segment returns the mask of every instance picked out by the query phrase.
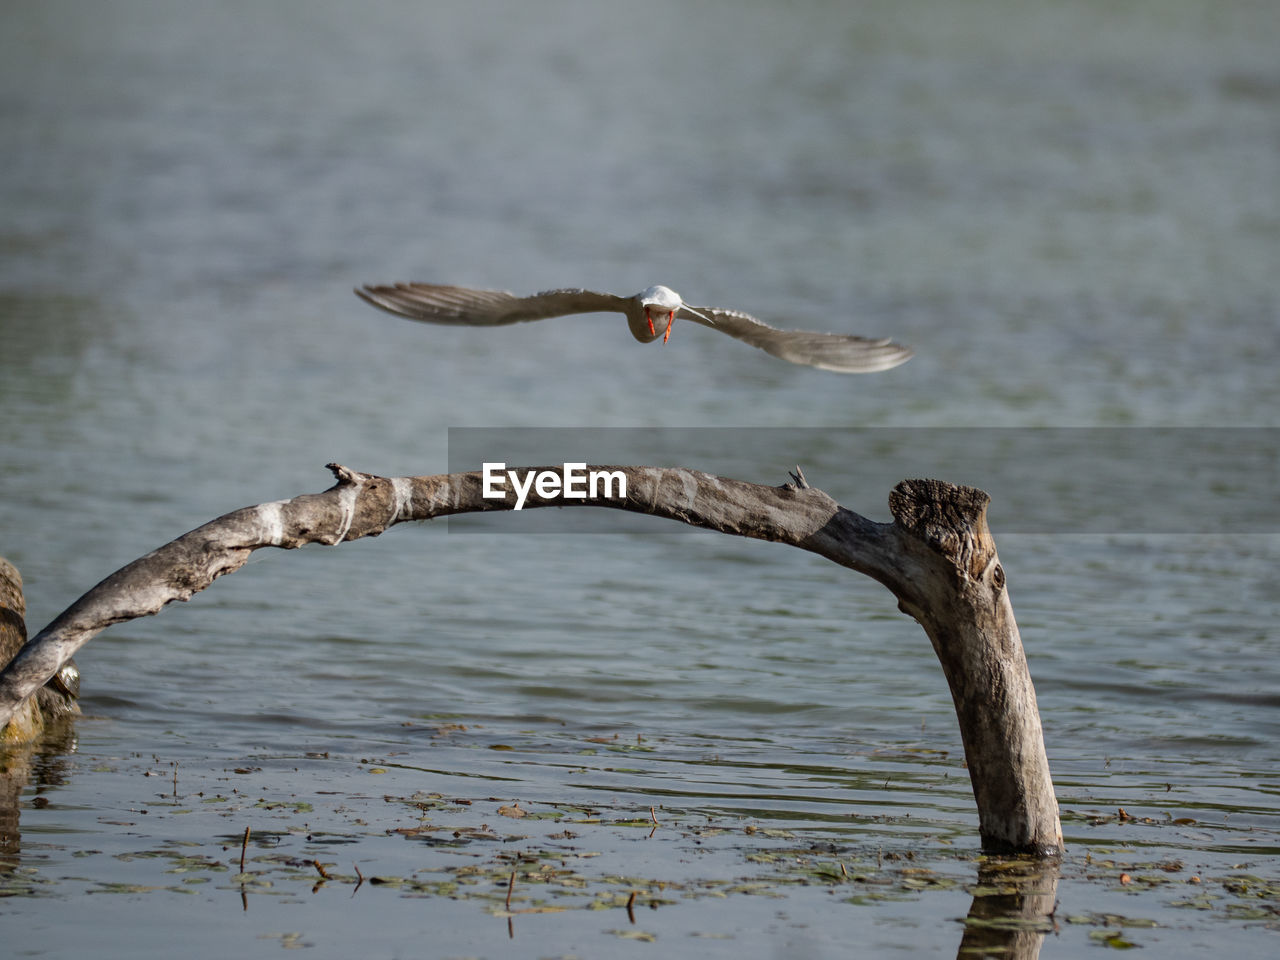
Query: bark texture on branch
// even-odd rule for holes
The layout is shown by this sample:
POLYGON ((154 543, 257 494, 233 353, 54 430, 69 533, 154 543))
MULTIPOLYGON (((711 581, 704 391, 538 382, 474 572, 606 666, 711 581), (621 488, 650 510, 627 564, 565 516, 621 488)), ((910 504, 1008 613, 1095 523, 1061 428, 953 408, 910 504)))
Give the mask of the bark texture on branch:
MULTIPOLYGON (((625 498, 564 499, 530 490, 524 508, 554 505, 608 507, 658 516, 719 532, 787 544, 808 550, 880 581, 898 597, 900 608, 922 623, 943 666, 955 702, 979 812, 982 843, 989 851, 1052 854, 1061 850, 1061 833, 1032 684, 985 514, 988 498, 982 491, 931 480, 903 481, 890 495, 893 523, 876 523, 846 509, 795 473, 795 482, 772 488, 686 469, 636 466, 587 468, 622 472, 627 479, 625 498)), ((117 571, 84 595, 27 644, 0 675, 0 723, 4 722, 85 643, 107 626, 159 612, 169 602, 186 599, 244 564, 253 551, 267 546, 291 549, 310 543, 333 544, 379 534, 396 524, 469 512, 512 510, 517 497, 485 498, 480 472, 386 479, 330 464, 338 483, 325 492, 240 509, 209 522, 117 571)))

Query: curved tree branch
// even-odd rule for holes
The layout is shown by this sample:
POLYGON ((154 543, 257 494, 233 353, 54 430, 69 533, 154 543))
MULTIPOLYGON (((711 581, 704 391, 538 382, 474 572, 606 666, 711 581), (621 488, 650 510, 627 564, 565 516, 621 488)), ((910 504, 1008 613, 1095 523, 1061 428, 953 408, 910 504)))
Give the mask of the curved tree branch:
MULTIPOLYGON (((585 505, 650 514, 715 531, 798 546, 878 580, 897 596, 900 608, 923 624, 946 673, 956 707, 978 808, 983 847, 992 852, 1059 853, 1062 839, 1034 693, 1000 565, 984 518, 989 497, 982 491, 931 480, 903 481, 890 495, 893 523, 876 523, 846 509, 794 473, 794 483, 768 487, 681 468, 633 467, 588 467, 588 471, 618 471, 626 475, 626 497, 567 499, 529 489, 524 507, 585 505)), ((380 534, 395 524, 470 512, 512 510, 517 497, 485 498, 481 472, 387 479, 329 464, 338 482, 327 491, 239 509, 213 520, 118 570, 83 596, 24 646, 0 676, 0 724, 85 643, 109 625, 156 613, 173 600, 184 600, 242 566, 254 550, 266 547, 291 549, 310 543, 334 544, 380 534)))

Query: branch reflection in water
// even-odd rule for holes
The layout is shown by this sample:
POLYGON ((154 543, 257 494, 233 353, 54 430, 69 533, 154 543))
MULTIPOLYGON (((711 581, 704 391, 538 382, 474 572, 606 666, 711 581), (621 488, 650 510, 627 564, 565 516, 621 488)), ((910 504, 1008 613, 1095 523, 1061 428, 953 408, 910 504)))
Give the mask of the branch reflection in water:
POLYGON ((997 956, 1011 960, 1033 960, 1037 957, 1046 934, 1056 929, 1056 899, 1061 864, 1055 859, 1013 858, 1009 859, 985 859, 980 862, 973 901, 965 921, 964 932, 957 955, 958 960, 972 960, 977 957, 997 956))

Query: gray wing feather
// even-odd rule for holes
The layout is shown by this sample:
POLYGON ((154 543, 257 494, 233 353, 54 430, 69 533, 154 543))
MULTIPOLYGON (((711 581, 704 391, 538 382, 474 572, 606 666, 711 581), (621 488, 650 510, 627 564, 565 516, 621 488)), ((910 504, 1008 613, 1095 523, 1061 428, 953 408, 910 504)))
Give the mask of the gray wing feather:
POLYGON ((789 362, 837 372, 862 373, 886 370, 905 362, 913 356, 913 351, 888 339, 875 339, 849 335, 831 334, 777 329, 743 312, 706 307, 692 307, 679 310, 677 316, 720 331, 789 362), (700 317, 690 310, 705 315, 700 317))
POLYGON ((419 283, 399 283, 380 286, 368 285, 354 289, 356 294, 370 304, 402 317, 430 323, 475 326, 493 326, 533 321, 571 314, 599 312, 626 312, 627 298, 580 289, 557 289, 522 297, 503 291, 473 289, 454 286, 419 283))

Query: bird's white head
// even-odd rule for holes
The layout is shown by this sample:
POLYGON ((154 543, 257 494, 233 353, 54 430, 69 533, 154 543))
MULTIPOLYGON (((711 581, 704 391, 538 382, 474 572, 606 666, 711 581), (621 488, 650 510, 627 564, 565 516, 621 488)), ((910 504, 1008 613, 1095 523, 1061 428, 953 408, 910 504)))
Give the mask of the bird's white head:
POLYGON ((663 285, 653 285, 636 296, 642 308, 643 318, 647 323, 651 334, 656 336, 655 319, 666 322, 666 328, 663 338, 664 343, 669 339, 676 311, 683 308, 710 322, 703 314, 686 305, 675 291, 663 285))
POLYGON ((665 286, 655 285, 648 288, 637 296, 646 311, 654 315, 671 312, 680 308, 683 304, 681 297, 673 290, 665 286))

